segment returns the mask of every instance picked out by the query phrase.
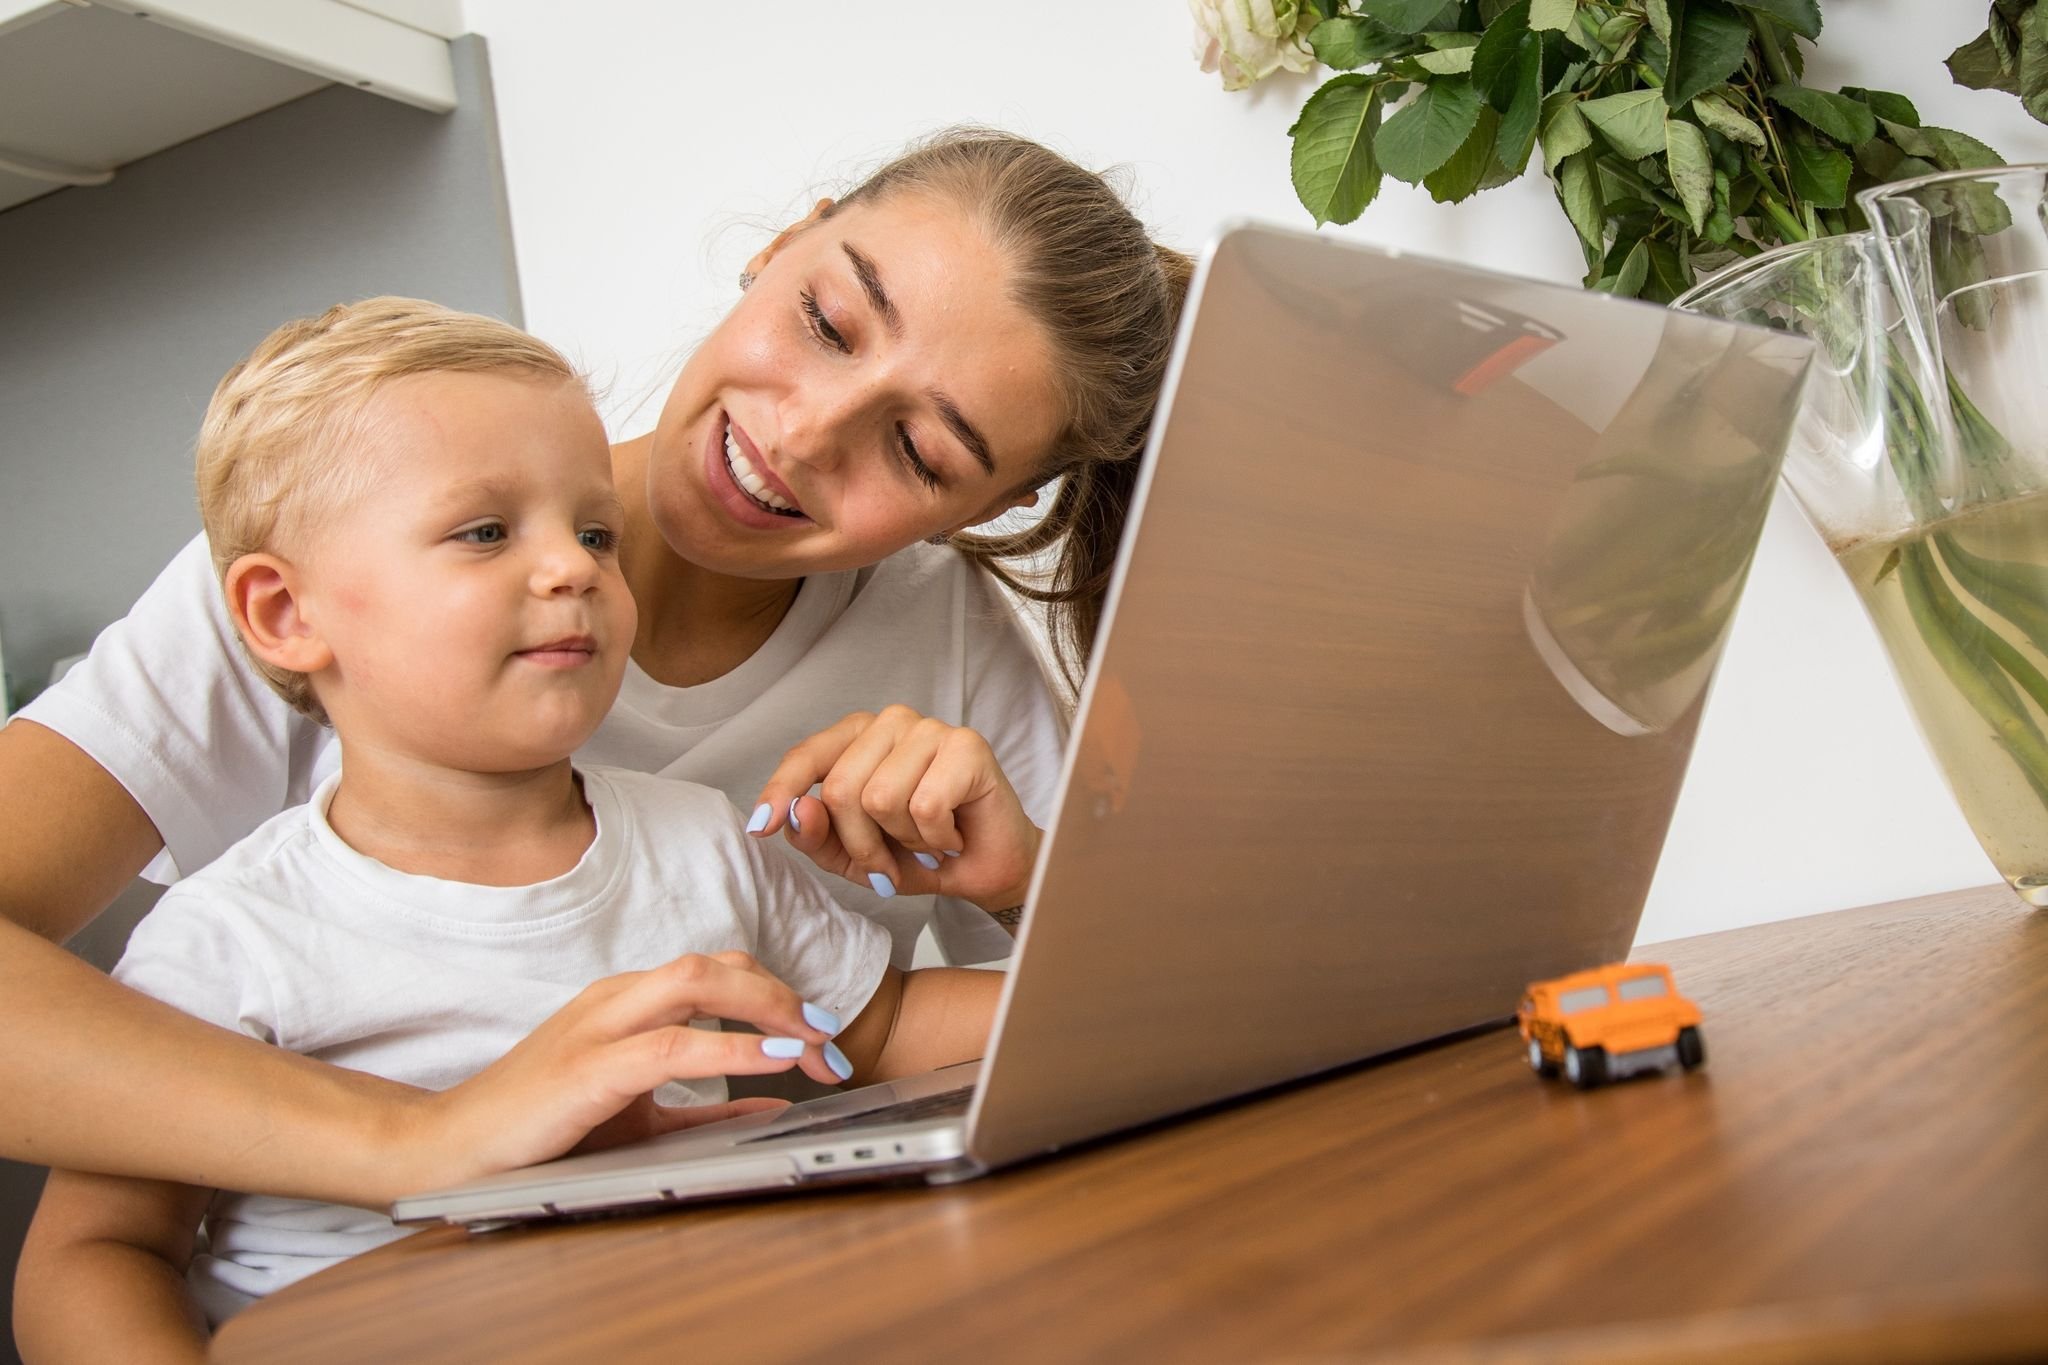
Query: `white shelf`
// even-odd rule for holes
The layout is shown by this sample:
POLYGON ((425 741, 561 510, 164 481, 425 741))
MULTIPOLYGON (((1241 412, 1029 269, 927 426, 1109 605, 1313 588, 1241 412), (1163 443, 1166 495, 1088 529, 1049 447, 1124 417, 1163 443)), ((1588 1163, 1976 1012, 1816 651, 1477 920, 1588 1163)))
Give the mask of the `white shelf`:
POLYGON ((449 0, 0 0, 0 211, 68 185, 102 184, 127 163, 338 82, 437 113, 454 109, 456 97, 448 39, 461 30, 459 4, 449 0))

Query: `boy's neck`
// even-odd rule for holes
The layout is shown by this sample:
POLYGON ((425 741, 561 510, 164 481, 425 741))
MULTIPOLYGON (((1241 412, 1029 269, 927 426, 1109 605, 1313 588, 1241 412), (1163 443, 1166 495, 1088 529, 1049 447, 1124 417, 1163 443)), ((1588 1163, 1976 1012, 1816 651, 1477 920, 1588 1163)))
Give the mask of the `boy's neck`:
POLYGON ((576 865, 595 838, 596 824, 569 760, 528 772, 501 774, 458 771, 344 742, 344 772, 326 815, 330 826, 350 848, 400 872, 487 886, 525 886, 560 877, 576 865))

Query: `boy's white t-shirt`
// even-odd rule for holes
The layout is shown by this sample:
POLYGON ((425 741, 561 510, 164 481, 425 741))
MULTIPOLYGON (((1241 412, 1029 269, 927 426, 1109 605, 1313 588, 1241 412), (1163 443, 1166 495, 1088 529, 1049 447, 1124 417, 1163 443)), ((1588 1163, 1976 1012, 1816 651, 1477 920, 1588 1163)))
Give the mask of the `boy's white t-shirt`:
MULTIPOLYGON (((309 803, 274 817, 200 872, 175 884, 136 929, 114 977, 193 1016, 325 1062, 434 1090, 449 1088, 498 1059, 593 981, 621 972, 651 968, 687 952, 747 951, 801 995, 852 1021, 865 1007, 889 961, 890 939, 880 926, 837 905, 797 859, 774 842, 748 838, 725 795, 695 783, 578 765, 597 835, 573 870, 524 888, 479 886, 398 872, 349 848, 324 817, 339 776, 324 781, 309 803)), ((215 1324, 252 1300, 403 1233, 383 1214, 342 1205, 222 1192, 208 1209, 206 1250, 194 1260, 187 1282, 215 1324)), ((715 1103, 727 1093, 722 1076, 655 1092, 667 1104, 715 1103)))
MULTIPOLYGON (((853 712, 899 703, 985 736, 1035 824, 1046 825, 1063 756, 1065 721, 1019 623, 983 575, 954 550, 919 543, 870 568, 808 577, 778 628, 753 656, 722 678, 687 688, 668 687, 629 663, 619 700, 577 760, 702 783, 747 809, 789 747, 853 712)), ((86 659, 19 713, 69 738, 114 776, 141 805, 165 840, 165 854, 144 874, 165 883, 204 867, 274 814, 303 802, 340 761, 334 733, 287 708, 248 663, 226 613, 203 535, 185 547, 123 619, 103 631, 86 659)), ((948 961, 981 962, 1008 956, 1011 937, 972 904, 939 897, 877 897, 869 888, 819 874, 836 900, 888 929, 897 963, 905 966, 927 921, 948 961)))

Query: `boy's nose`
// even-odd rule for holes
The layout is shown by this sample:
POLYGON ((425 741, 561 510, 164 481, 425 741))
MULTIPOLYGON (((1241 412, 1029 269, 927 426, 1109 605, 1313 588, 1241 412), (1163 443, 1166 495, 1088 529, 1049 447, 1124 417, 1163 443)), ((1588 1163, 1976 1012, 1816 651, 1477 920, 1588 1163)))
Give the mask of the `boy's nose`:
POLYGON ((534 566, 533 583, 535 591, 543 596, 561 593, 581 594, 595 588, 600 574, 595 555, 574 535, 564 538, 550 540, 534 566))

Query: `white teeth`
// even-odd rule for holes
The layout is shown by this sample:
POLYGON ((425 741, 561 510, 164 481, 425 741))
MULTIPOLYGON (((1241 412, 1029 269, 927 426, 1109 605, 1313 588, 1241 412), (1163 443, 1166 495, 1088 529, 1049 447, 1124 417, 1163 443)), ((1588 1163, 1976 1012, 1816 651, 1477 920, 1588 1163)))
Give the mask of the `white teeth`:
POLYGON ((736 480, 751 497, 767 506, 779 511, 796 511, 794 505, 774 491, 739 450, 729 424, 725 434, 724 451, 728 466, 736 480))

